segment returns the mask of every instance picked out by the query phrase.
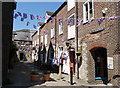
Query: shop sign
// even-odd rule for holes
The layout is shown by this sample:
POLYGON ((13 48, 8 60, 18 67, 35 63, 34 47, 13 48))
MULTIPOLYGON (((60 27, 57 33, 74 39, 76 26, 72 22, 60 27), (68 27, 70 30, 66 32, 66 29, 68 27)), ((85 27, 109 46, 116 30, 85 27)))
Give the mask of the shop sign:
POLYGON ((108 67, 107 65, 108 69, 113 69, 113 57, 107 57, 107 63, 108 67))
POLYGON ((100 27, 102 28, 98 28, 90 31, 89 33, 92 34, 97 33, 104 30, 106 28, 104 27, 100 27))

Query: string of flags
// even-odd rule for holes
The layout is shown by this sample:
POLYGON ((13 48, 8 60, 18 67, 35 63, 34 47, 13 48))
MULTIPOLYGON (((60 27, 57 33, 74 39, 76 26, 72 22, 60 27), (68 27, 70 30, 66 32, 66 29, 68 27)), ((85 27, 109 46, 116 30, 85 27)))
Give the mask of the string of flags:
MULTIPOLYGON (((27 49, 23 47, 20 47, 20 50, 31 51, 29 50, 33 48, 31 47, 35 44, 26 44, 23 42, 18 42, 19 45, 30 46, 32 46, 28 48, 27 46, 27 49)), ((62 42, 60 43, 65 43, 69 40, 62 39, 61 40, 56 40, 56 44, 62 42)), ((44 30, 44 33, 49 34, 47 33, 49 32, 44 30)), ((39 46, 40 45, 41 46, 41 44, 37 44, 34 46, 39 46)), ((58 39, 59 39, 60 36, 58 34, 58 39)), ((42 44, 43 47, 45 45, 43 44, 42 44)), ((104 20, 103 18, 102 20, 104 20)), ((112 18, 111 20, 113 20, 112 18)), ((55 34, 54 36, 56 36, 55 34)), ((53 45, 55 45, 54 43, 53 45)), ((118 21, 118 23, 119 23, 119 22, 118 21)), ((108 26, 109 26, 109 25, 108 24, 108 26)), ((110 26, 111 26, 111 25, 110 24, 110 26)), ((107 26, 106 25, 106 27, 107 27, 107 26)))
MULTIPOLYGON (((47 19, 51 18, 50 19, 51 24, 55 19, 55 17, 51 17, 45 16, 41 17, 43 16, 36 15, 36 16, 32 14, 30 14, 30 18, 31 20, 35 20, 36 17, 38 19, 36 20, 41 20, 41 18, 47 19)), ((120 16, 114 16, 112 17, 106 17, 96 18, 98 19, 98 23, 99 25, 103 22, 108 18, 110 20, 114 20, 118 18, 120 18, 120 16)), ((23 14, 19 12, 15 13, 14 17, 16 20, 19 15, 21 17, 21 21, 25 21, 23 20, 28 18, 28 14, 24 13, 23 14)), ((77 19, 77 22, 76 27, 80 26, 81 24, 82 22, 83 24, 83 19, 79 19, 81 18, 77 19)), ((70 18, 68 19, 67 20, 67 25, 70 26, 71 26, 71 24, 74 19, 70 18)), ((89 24, 96 19, 92 17, 91 19, 87 20, 87 24, 89 24)), ((61 24, 65 18, 59 18, 58 20, 58 24, 61 24)), ((26 24, 26 26, 29 26, 30 22, 28 21, 26 24)), ((37 28, 36 25, 34 25, 32 26, 36 29, 37 28)))

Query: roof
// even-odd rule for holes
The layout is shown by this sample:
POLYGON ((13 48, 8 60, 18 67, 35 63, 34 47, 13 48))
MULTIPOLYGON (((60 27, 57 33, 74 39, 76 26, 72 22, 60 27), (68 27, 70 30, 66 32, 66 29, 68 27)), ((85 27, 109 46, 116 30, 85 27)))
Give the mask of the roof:
POLYGON ((22 41, 20 40, 27 41, 32 41, 32 37, 31 39, 32 35, 36 32, 36 30, 25 29, 21 30, 13 31, 13 39, 15 40, 17 40, 22 41))
POLYGON ((40 28, 41 30, 45 25, 45 24, 49 22, 51 18, 52 17, 56 16, 57 13, 66 5, 67 5, 67 2, 66 1, 55 11, 47 21, 47 22, 43 24, 40 28))
POLYGON ((46 11, 47 14, 51 16, 53 13, 53 12, 46 11))
POLYGON ((38 21, 39 26, 43 25, 45 23, 39 22, 38 21))

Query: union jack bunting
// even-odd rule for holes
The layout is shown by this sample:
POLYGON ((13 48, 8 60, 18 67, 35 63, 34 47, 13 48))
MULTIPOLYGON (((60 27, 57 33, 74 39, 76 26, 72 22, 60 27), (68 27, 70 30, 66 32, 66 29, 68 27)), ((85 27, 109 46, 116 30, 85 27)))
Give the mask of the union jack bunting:
POLYGON ((50 23, 51 22, 52 23, 55 19, 55 17, 51 17, 50 23))
POLYGON ((31 14, 30 16, 31 20, 34 20, 35 19, 34 15, 31 14))
POLYGON ((70 26, 71 25, 72 19, 69 18, 68 21, 68 25, 70 26))
POLYGON ((20 15, 17 14, 16 13, 14 17, 15 19, 20 15))
POLYGON ((33 26, 36 30, 36 25, 34 25, 33 26))
POLYGON ((88 20, 88 24, 90 24, 93 20, 94 22, 94 20, 93 16, 92 18, 88 20))
POLYGON ((27 14, 25 13, 23 13, 23 18, 27 18, 27 14))
POLYGON ((109 17, 109 20, 114 20, 118 18, 118 16, 114 16, 116 17, 109 17))
POLYGON ((47 19, 50 17, 45 16, 42 18, 47 19))
POLYGON ((28 21, 26 25, 27 26, 31 23, 28 21))
POLYGON ((59 18, 61 19, 58 19, 58 20, 59 25, 62 21, 63 23, 63 18, 59 18))
POLYGON ((98 23, 99 25, 107 18, 103 17, 99 19, 98 23))
POLYGON ((18 16, 22 16, 23 15, 19 12, 16 12, 20 15, 18 16))
POLYGON ((83 21, 82 19, 78 19, 77 22, 77 26, 76 24, 77 27, 80 26, 83 21))
POLYGON ((41 16, 37 15, 37 19, 40 20, 41 18, 41 16))

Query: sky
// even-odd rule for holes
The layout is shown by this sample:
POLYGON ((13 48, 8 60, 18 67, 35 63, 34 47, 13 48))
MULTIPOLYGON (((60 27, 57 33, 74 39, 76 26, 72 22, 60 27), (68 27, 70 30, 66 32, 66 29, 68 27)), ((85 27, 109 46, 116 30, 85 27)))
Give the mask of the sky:
POLYGON ((40 22, 44 22, 44 20, 43 16, 45 16, 46 11, 54 12, 63 4, 63 0, 62 2, 46 2, 48 1, 42 2, 17 2, 17 0, 16 0, 17 4, 16 10, 14 10, 14 16, 15 14, 15 13, 20 12, 21 14, 26 13, 27 15, 27 19, 26 19, 23 21, 21 21, 21 17, 19 15, 16 19, 14 18, 13 26, 13 30, 30 29, 37 30, 32 26, 35 25, 37 26, 37 23, 40 22), (36 19, 32 20, 30 18, 30 14, 33 14, 35 18, 36 19), (41 20, 37 20, 37 17, 35 16, 40 15, 42 17, 41 20), (29 20, 30 23, 27 27, 26 25, 29 20))

